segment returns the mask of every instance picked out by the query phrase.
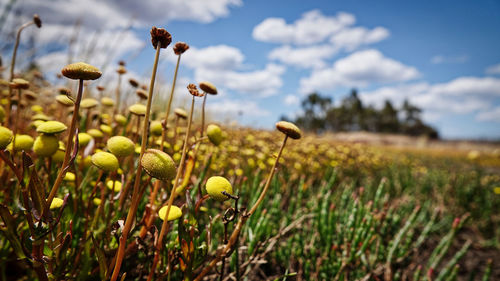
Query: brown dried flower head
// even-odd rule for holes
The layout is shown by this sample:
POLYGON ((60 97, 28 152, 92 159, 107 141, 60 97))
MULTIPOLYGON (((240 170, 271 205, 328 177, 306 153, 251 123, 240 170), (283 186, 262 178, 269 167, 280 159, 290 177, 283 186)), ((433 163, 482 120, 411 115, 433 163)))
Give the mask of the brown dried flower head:
POLYGON ((34 24, 39 28, 41 28, 42 24, 42 22, 38 14, 34 14, 33 19, 34 24))
POLYGON ((213 83, 206 81, 202 81, 204 82, 200 82, 199 85, 200 89, 209 94, 213 95, 217 95, 217 89, 213 83))
POLYGON ((149 99, 148 98, 148 94, 145 90, 141 89, 137 89, 139 90, 136 90, 136 93, 139 98, 143 100, 149 99))
POLYGON ((100 86, 100 85, 96 87, 97 90, 102 92, 103 90, 104 92, 105 88, 104 86, 100 86))
POLYGON ((28 89, 30 85, 29 82, 21 78, 17 78, 13 79, 9 86, 13 89, 28 89))
POLYGON ((191 83, 187 86, 187 88, 191 95, 195 96, 200 97, 204 96, 204 94, 199 92, 196 85, 191 83))
POLYGON ((130 78, 129 81, 130 85, 135 88, 137 88, 139 86, 139 82, 136 80, 132 78, 130 78))
POLYGON ((117 70, 116 70, 118 74, 122 75, 127 73, 127 72, 126 68, 122 65, 120 65, 117 70))
POLYGON ((23 93, 26 98, 31 101, 35 101, 38 97, 38 95, 34 92, 29 90, 25 90, 27 91, 23 91, 25 92, 23 93))
POLYGON ((164 29, 153 26, 150 32, 151 34, 151 39, 153 47, 156 49, 158 43, 160 48, 165 48, 171 43, 172 39, 172 38, 171 34, 164 29))
POLYGON ((189 45, 187 43, 183 42, 177 42, 174 46, 174 48, 173 49, 175 54, 178 55, 182 54, 189 49, 189 45))
POLYGON ((175 108, 174 111, 175 115, 178 116, 178 117, 183 119, 187 119, 187 113, 184 109, 180 108, 175 108))
POLYGON ((68 96, 71 95, 71 90, 69 88, 63 87, 61 87, 57 90, 59 93, 60 94, 68 96))

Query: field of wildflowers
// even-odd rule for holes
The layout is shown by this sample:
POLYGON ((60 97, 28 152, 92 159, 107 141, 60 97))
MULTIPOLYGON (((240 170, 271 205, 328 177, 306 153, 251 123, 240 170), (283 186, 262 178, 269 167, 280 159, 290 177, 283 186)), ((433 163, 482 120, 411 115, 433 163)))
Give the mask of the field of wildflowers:
MULTIPOLYGON (((0 217, 0 280, 470 280, 498 280, 500 276, 498 265, 500 228, 500 157, 498 151, 467 152, 407 149, 335 141, 305 133, 292 123, 279 121, 274 132, 212 124, 205 116, 206 97, 217 94, 217 86, 207 81, 186 85, 185 92, 173 92, 182 54, 189 50, 189 45, 181 42, 171 45, 172 37, 165 29, 153 27, 151 31, 152 46, 155 50, 150 84, 144 87, 134 80, 127 81, 137 96, 125 98, 119 89, 107 89, 99 84, 100 70, 82 61, 60 67, 64 85, 50 85, 39 71, 15 73, 15 48, 9 77, 1 79, 0 136, 0 217), (152 106, 159 53, 173 51, 178 57, 173 86, 160 110, 152 111, 152 106), (188 109, 172 108, 173 94, 189 96, 188 109)), ((31 25, 42 26, 41 20, 37 16, 18 30, 18 43, 23 29, 31 25)), ((117 71, 118 79, 127 72, 125 62, 120 62, 117 71)))

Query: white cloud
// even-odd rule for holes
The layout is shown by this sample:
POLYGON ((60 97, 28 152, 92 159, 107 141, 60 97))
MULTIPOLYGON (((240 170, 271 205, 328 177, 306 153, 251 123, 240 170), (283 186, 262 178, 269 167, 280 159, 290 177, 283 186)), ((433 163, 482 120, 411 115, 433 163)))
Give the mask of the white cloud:
POLYGON ((495 64, 497 65, 493 65, 487 68, 486 67, 485 73, 491 75, 493 75, 500 74, 500 64, 495 64))
MULTIPOLYGON (((243 71, 242 68, 246 68, 243 63, 245 58, 241 51, 237 48, 225 45, 217 45, 203 48, 192 47, 182 55, 181 63, 194 71, 194 81, 202 81, 206 80, 215 84, 222 94, 226 90, 235 91, 241 93, 248 93, 256 97, 264 97, 276 94, 278 90, 284 84, 281 77, 285 70, 285 67, 277 64, 268 64, 262 69, 243 71)), ((172 52, 166 52, 165 55, 167 60, 175 64, 177 58, 172 52)))
POLYGON ((226 71, 215 71, 211 69, 201 68, 195 69, 195 77, 196 81, 200 81, 207 80, 212 82, 218 87, 226 88, 237 92, 250 94, 257 97, 264 97, 276 94, 283 84, 281 77, 285 70, 283 66, 272 64, 268 64, 264 69, 246 72, 242 72, 230 70, 226 71))
POLYGON ((287 95, 284 99, 284 103, 287 105, 291 106, 292 105, 298 105, 300 102, 300 100, 298 96, 294 95, 287 95))
POLYGON ((207 109, 211 114, 212 112, 214 117, 220 120, 225 118, 236 117, 242 114, 247 117, 259 117, 266 116, 270 115, 270 112, 266 110, 261 108, 255 101, 247 100, 222 99, 215 102, 207 102, 207 109))
MULTIPOLYGON (((114 69, 105 69, 102 67, 116 67, 111 63, 116 59, 131 51, 138 49, 145 43, 138 39, 134 33, 130 31, 124 31, 120 33, 120 39, 119 44, 115 41, 114 32, 110 31, 106 31, 99 34, 96 41, 93 36, 87 37, 82 37, 76 42, 72 57, 72 62, 80 61, 84 61, 101 69, 105 75, 114 75, 114 69)), ((44 71, 48 73, 59 73, 62 68, 68 63, 68 53, 66 49, 62 51, 51 52, 37 58, 37 62, 44 71)))
POLYGON ((178 0, 144 0, 140 1, 132 0, 112 0, 108 1, 92 0, 81 1, 77 0, 54 0, 50 1, 24 0, 19 3, 22 7, 24 13, 30 16, 35 13, 39 13, 43 21, 49 23, 55 23, 65 25, 73 25, 76 20, 81 20, 83 25, 96 29, 103 28, 127 27, 132 21, 142 26, 148 26, 153 24, 164 23, 174 20, 186 20, 205 23, 214 21, 216 18, 227 16, 230 12, 229 8, 243 5, 241 0, 214 0, 210 1, 200 0, 192 0, 188 1, 178 0))
POLYGON ((348 51, 352 51, 360 46, 365 45, 376 43, 385 39, 389 37, 390 33, 386 28, 381 27, 377 27, 371 30, 369 30, 363 27, 358 27, 354 28, 350 28, 342 30, 331 37, 330 41, 334 45, 336 49, 344 49, 348 51))
POLYGON ((355 23, 355 18, 352 14, 340 12, 335 16, 325 16, 318 10, 313 10, 303 14, 301 18, 288 25, 283 18, 267 18, 255 27, 253 31, 253 38, 259 41, 277 43, 303 45, 319 43, 325 40, 335 33, 346 27, 355 23))
POLYGON ((296 66, 302 68, 317 68, 326 66, 324 60, 330 58, 336 51, 332 46, 328 45, 322 45, 306 47, 298 48, 293 48, 288 45, 279 47, 272 50, 268 56, 269 59, 273 60, 277 60, 285 64, 296 66))
POLYGON ((435 94, 439 94, 455 96, 476 96, 491 97, 493 96, 500 97, 500 79, 489 77, 480 78, 476 77, 459 77, 447 83, 438 84, 433 87, 432 92, 435 94))
POLYGON ((498 106, 488 111, 480 112, 480 113, 476 115, 476 120, 479 121, 487 121, 500 122, 500 106, 498 106))
POLYGON ((363 92, 360 95, 361 99, 366 103, 381 107, 385 100, 389 100, 397 106, 401 106, 404 100, 408 99, 411 103, 416 105, 423 109, 424 116, 426 120, 435 121, 444 115, 449 114, 463 114, 478 113, 476 119, 481 121, 492 120, 497 116, 497 109, 491 109, 491 103, 494 98, 500 96, 500 79, 491 78, 487 77, 483 78, 473 77, 460 77, 444 83, 432 84, 424 83, 417 83, 387 87, 383 87, 373 91, 363 92))
MULTIPOLYGON (((233 69, 239 68, 244 60, 244 56, 241 51, 237 48, 225 45, 217 45, 199 49, 195 47, 190 47, 182 56, 181 60, 183 65, 186 65, 191 68, 198 68, 211 69, 215 71, 233 69)), ((164 55, 168 60, 175 63, 177 59, 177 57, 172 51, 164 52, 164 55)))
MULTIPOLYGON (((50 1, 24 0, 15 3, 13 9, 22 11, 22 15, 9 16, 3 28, 7 30, 13 29, 23 22, 30 19, 34 13, 38 13, 43 21, 42 28, 33 33, 36 37, 36 44, 42 55, 39 59, 43 65, 51 68, 60 68, 68 62, 62 58, 71 38, 75 36, 77 41, 73 50, 75 60, 82 59, 97 66, 101 63, 112 62, 127 53, 131 53, 150 43, 141 39, 130 27, 148 27, 152 25, 162 25, 173 20, 185 20, 205 23, 214 21, 218 18, 227 16, 230 12, 230 8, 243 5, 241 0, 216 0, 212 1, 198 0, 185 1, 181 0, 146 0, 142 1, 128 0, 112 0, 108 1, 94 0, 81 1, 77 0, 54 0, 50 1), (42 52, 56 50, 54 54, 42 52), (91 56, 86 55, 88 50, 92 50, 91 56), (58 59, 51 63, 49 59, 58 59), (63 63, 56 66, 54 62, 63 63)), ((210 64, 209 59, 204 59, 205 63, 210 64)), ((22 65, 22 57, 18 62, 22 65)))
POLYGON ((456 64, 468 62, 469 58, 467 55, 453 56, 435 55, 437 56, 432 57, 431 59, 431 63, 436 64, 442 64, 446 63, 450 64, 456 64))
POLYGON ((309 77, 301 79, 300 84, 300 92, 307 93, 318 90, 325 90, 334 89, 340 86, 355 87, 360 87, 375 83, 387 83, 411 80, 416 78, 420 75, 417 69, 413 67, 405 65, 395 60, 385 57, 379 50, 369 49, 370 50, 359 51, 352 54, 335 62, 332 67, 313 71, 309 77))

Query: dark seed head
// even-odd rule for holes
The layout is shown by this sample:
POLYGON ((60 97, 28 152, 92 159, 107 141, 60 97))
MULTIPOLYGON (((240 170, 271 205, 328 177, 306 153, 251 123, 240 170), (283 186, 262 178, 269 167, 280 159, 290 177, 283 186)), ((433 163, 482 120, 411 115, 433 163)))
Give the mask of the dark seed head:
POLYGON ((173 49, 175 54, 178 55, 182 54, 189 49, 189 45, 187 43, 183 42, 177 42, 174 46, 174 48, 173 49))
POLYGON ((150 32, 151 34, 151 40, 153 46, 156 50, 158 43, 160 48, 165 48, 171 43, 172 39, 172 38, 171 34, 164 29, 153 26, 150 32))

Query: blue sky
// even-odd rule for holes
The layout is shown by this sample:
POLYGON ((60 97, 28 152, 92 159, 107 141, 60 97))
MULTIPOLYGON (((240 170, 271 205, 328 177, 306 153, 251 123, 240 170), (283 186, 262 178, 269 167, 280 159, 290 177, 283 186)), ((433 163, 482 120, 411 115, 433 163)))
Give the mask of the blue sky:
MULTIPOLYGON (((75 19, 82 19, 82 34, 94 34, 98 29, 102 51, 109 47, 118 33, 122 39, 117 49, 93 56, 89 62, 99 66, 111 56, 114 62, 125 58, 131 76, 147 79, 154 51, 149 42, 149 28, 153 25, 166 28, 173 35, 173 42, 186 41, 192 48, 182 56, 179 85, 176 95, 186 95, 185 86, 188 82, 211 81, 220 89, 220 95, 207 101, 214 116, 222 116, 226 119, 237 119, 240 124, 270 128, 282 114, 291 117, 300 112, 300 100, 313 90, 339 101, 355 86, 364 102, 378 106, 387 98, 398 106, 406 97, 424 110, 423 118, 436 127, 444 138, 500 138, 500 5, 498 1, 373 1, 253 1, 228 0, 206 1, 202 0, 182 1, 177 0, 143 1, 70 1, 54 0, 50 1, 20 0, 15 5, 25 17, 37 11, 45 22, 41 31, 31 31, 38 39, 35 44, 51 47, 54 52, 37 54, 37 61, 49 71, 55 71, 65 64, 67 39, 72 32, 75 19), (123 31, 131 22, 133 29, 123 31)), ((162 56, 160 75, 167 86, 172 76, 175 58, 170 48, 162 56)), ((88 45, 91 39, 80 36, 79 43, 88 45)), ((6 22, 14 27, 19 20, 12 18, 6 22)), ((83 51, 75 50, 75 59, 81 58, 83 51)), ((0 0, 0 10, 5 6, 6 0, 0 0)), ((112 86, 114 79, 103 79, 112 86)), ((108 71, 113 75, 113 65, 108 71)))

